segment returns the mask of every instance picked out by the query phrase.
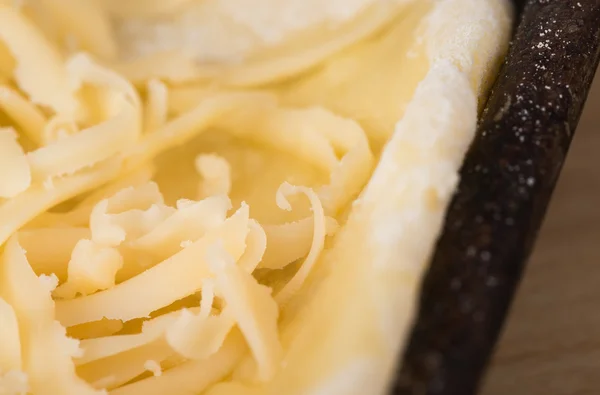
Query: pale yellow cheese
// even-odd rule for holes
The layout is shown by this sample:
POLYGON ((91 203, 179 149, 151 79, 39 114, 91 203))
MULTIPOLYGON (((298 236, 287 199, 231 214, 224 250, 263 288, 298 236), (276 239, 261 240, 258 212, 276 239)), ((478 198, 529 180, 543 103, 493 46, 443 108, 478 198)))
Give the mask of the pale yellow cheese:
POLYGON ((284 209, 291 210, 291 206, 286 196, 303 193, 310 201, 314 217, 313 223, 314 225, 311 249, 297 272, 292 278, 276 296, 277 302, 281 305, 285 305, 292 295, 297 292, 305 281, 317 260, 323 249, 326 235, 326 228, 324 211, 320 201, 312 190, 308 188, 295 186, 285 183, 280 186, 277 196, 278 206, 284 209))
POLYGON ((14 370, 12 370, 0 375, 0 393, 8 395, 26 395, 29 390, 27 375, 23 372, 14 370))
POLYGON ((67 331, 68 336, 79 339, 84 339, 95 338, 112 335, 122 330, 124 325, 120 320, 111 320, 103 319, 98 321, 86 323, 70 327, 67 331))
MULTIPOLYGON (((90 56, 84 53, 77 53, 69 59, 65 66, 70 76, 72 85, 79 87, 84 83, 107 87, 116 92, 124 94, 125 98, 132 104, 137 113, 141 108, 141 103, 139 95, 132 84, 128 80, 109 68, 106 67, 93 60, 90 56)), ((134 130, 131 132, 136 132, 136 137, 142 131, 134 130)), ((142 114, 137 114, 139 123, 139 118, 142 114)))
POLYGON ((12 238, 6 245, 0 263, 0 295, 13 307, 18 321, 22 347, 23 369, 28 375, 31 392, 40 395, 51 395, 62 393, 93 394, 97 395, 102 393, 94 390, 75 374, 74 365, 71 359, 78 351, 77 343, 71 344, 72 340, 65 336, 64 328, 54 320, 54 304, 48 291, 44 287, 30 267, 23 251, 19 245, 16 238, 12 238))
POLYGON ((43 34, 27 18, 11 7, 0 4, 0 38, 9 49, 16 61, 16 67, 14 73, 14 78, 21 89, 26 92, 33 103, 48 106, 58 113, 74 116, 78 109, 78 104, 74 96, 74 91, 70 85, 66 69, 60 54, 55 46, 45 38, 43 34), (44 73, 38 72, 41 64, 44 68, 44 73))
POLYGON ((102 123, 83 130, 73 135, 55 141, 28 154, 27 158, 34 177, 39 181, 43 181, 47 179, 72 174, 77 171, 108 159, 117 154, 123 147, 132 144, 135 140, 137 133, 136 119, 137 115, 136 110, 124 100, 122 96, 115 95, 112 105, 120 109, 118 114, 102 123))
POLYGON ((217 73, 209 67, 205 67, 199 68, 197 64, 189 57, 179 51, 166 51, 133 59, 116 61, 111 64, 112 68, 128 79, 136 85, 141 85, 151 79, 159 79, 175 83, 180 83, 188 81, 200 81, 208 79, 214 76, 217 73))
POLYGON ((73 249, 71 258, 68 264, 68 277, 66 282, 64 283, 53 292, 53 296, 64 299, 70 299, 79 294, 83 296, 91 294, 100 290, 104 290, 113 287, 115 284, 117 271, 121 269, 123 265, 123 258, 119 252, 115 248, 103 246, 87 239, 83 239, 78 241, 73 249))
POLYGON ((302 106, 323 106, 342 116, 351 118, 360 123, 368 134, 374 148, 378 151, 393 133, 394 126, 402 117, 415 89, 427 72, 430 63, 421 48, 419 37, 416 32, 423 19, 432 8, 432 1, 414 1, 395 21, 392 26, 385 30, 382 34, 351 51, 347 51, 326 61, 321 68, 316 69, 304 78, 293 81, 283 89, 283 100, 287 105, 302 106))
MULTIPOLYGON (((261 268, 276 269, 280 269, 293 262, 307 255, 311 249, 313 242, 314 218, 310 217, 295 222, 287 223, 280 225, 263 225, 264 230, 267 238, 267 247, 259 266, 261 268)), ((325 217, 325 230, 327 235, 332 235, 338 230, 339 226, 336 220, 330 217, 325 217)))
POLYGON ((232 111, 237 107, 247 105, 263 105, 263 103, 273 103, 274 97, 268 94, 242 92, 244 93, 218 95, 200 103, 197 107, 168 122, 160 129, 144 138, 141 142, 126 153, 130 167, 135 167, 149 159, 169 149, 185 143, 203 131, 221 117, 232 111))
POLYGON ((0 330, 0 373, 3 373, 14 370, 20 371, 22 369, 21 342, 19 331, 19 326, 15 312, 11 305, 7 303, 4 299, 0 298, 0 323, 1 321, 0 330))
POLYGON ((41 140, 45 144, 51 143, 68 136, 73 135, 79 132, 79 128, 76 122, 72 119, 63 115, 57 115, 46 121, 45 118, 43 122, 44 124, 41 134, 41 140))
POLYGON ((22 148, 17 140, 17 135, 14 129, 10 128, 0 128, 0 168, 2 171, 0 174, 0 198, 11 198, 26 190, 31 184, 31 170, 28 163, 22 148))
MULTIPOLYGON (((309 283, 282 313, 282 342, 287 352, 287 363, 270 383, 260 386, 248 386, 233 382, 217 386, 209 395, 342 393, 350 395, 367 393, 385 394, 396 371, 397 356, 402 352, 417 304, 420 281, 454 187, 462 158, 474 132, 477 118, 476 96, 470 80, 472 69, 462 70, 456 67, 460 59, 477 57, 481 47, 496 61, 506 48, 510 22, 510 7, 503 0, 450 0, 435 4, 442 9, 460 11, 464 23, 473 24, 476 29, 457 28, 445 30, 438 42, 448 42, 429 55, 434 63, 419 86, 387 146, 368 186, 354 206, 347 223, 340 231, 331 249, 322 257, 320 270, 316 270, 309 283), (446 46, 458 41, 466 44, 455 52, 442 54, 446 46)), ((436 19, 440 24, 447 19, 436 19)), ((455 26, 452 20, 446 26, 455 26)))
POLYGON ((17 91, 8 86, 0 86, 0 107, 18 126, 21 131, 33 142, 39 145, 44 141, 43 131, 47 121, 46 117, 35 104, 28 100, 17 91))
POLYGON ((282 108, 271 106, 261 111, 254 109, 243 110, 232 116, 221 119, 217 124, 233 134, 269 145, 275 146, 327 170, 330 174, 329 183, 321 187, 318 192, 327 213, 335 216, 343 206, 358 194, 371 173, 374 163, 374 158, 364 131, 356 122, 340 117, 325 109, 317 107, 304 109, 282 108))
POLYGON ((235 259, 222 246, 214 245, 208 253, 211 270, 215 276, 215 284, 216 292, 221 295, 226 304, 225 312, 233 317, 247 341, 257 365, 256 379, 260 381, 268 381, 274 376, 282 359, 283 353, 280 343, 277 325, 278 313, 278 307, 271 295, 271 290, 260 284, 249 274, 235 264, 235 259))
POLYGON ((152 360, 158 364, 172 356, 175 352, 164 339, 165 331, 172 327, 187 310, 183 310, 161 316, 144 323, 141 333, 130 335, 119 335, 82 341, 81 345, 83 352, 80 358, 75 360, 78 374, 90 382, 97 383, 97 387, 115 388, 141 374, 146 370, 148 360, 152 360))
POLYGON ((215 354, 222 346, 226 337, 234 326, 235 321, 226 308, 219 316, 205 316, 200 311, 197 315, 184 311, 178 319, 166 332, 166 338, 168 343, 174 350, 187 359, 196 360, 204 360, 215 354))
MULTIPOLYGON (((132 187, 136 189, 142 186, 152 188, 150 181, 154 172, 153 166, 144 166, 121 176, 94 190, 88 195, 71 211, 64 213, 45 212, 27 225, 34 228, 53 226, 68 226, 77 227, 88 225, 91 213, 93 209, 99 202, 112 196, 124 190, 132 187)), ((162 194, 156 189, 157 195, 155 192, 143 193, 139 204, 143 204, 144 199, 149 199, 153 202, 162 202, 162 194)))
POLYGON ((135 187, 129 187, 121 190, 112 196, 97 203, 91 211, 89 218, 89 225, 91 232, 92 240, 100 245, 116 247, 126 240, 135 240, 149 232, 174 213, 175 209, 165 205, 163 197, 155 183, 151 182, 135 187))
POLYGON ((162 376, 162 369, 159 363, 154 360, 147 360, 144 364, 144 368, 148 371, 152 372, 153 376, 158 377, 162 376))
POLYGON ((246 350, 242 335, 235 329, 217 353, 207 359, 187 362, 165 371, 160 377, 150 377, 121 387, 110 392, 111 395, 136 395, 140 394, 153 395, 163 395, 167 393, 188 393, 193 394, 200 393, 205 390, 211 385, 223 379, 229 374, 246 350))
POLYGON ((115 356, 97 360, 77 367, 77 375, 87 382, 94 384, 96 388, 103 388, 112 389, 124 384, 145 372, 145 362, 149 360, 162 361, 172 354, 173 352, 161 338, 144 346, 132 349, 115 356))
POLYGON ((98 203, 94 208, 90 216, 90 227, 92 234, 92 240, 100 244, 114 247, 118 246, 123 242, 137 239, 152 231, 156 226, 164 221, 176 211, 172 208, 161 204, 153 204, 145 210, 135 209, 128 210, 120 213, 112 214, 108 213, 109 200, 105 200, 98 203))
POLYGON ((246 242, 246 248, 243 254, 236 264, 251 275, 263 259, 268 243, 266 233, 262 226, 256 220, 249 220, 249 231, 246 242))
POLYGON ((224 196, 213 196, 199 201, 186 204, 180 201, 178 209, 171 215, 144 235, 131 242, 130 247, 136 250, 141 250, 160 260, 166 259, 180 250, 182 241, 196 241, 204 235, 207 231, 220 225, 225 221, 227 213, 231 206, 230 200, 224 196))
POLYGON ((201 154, 196 157, 194 165, 197 171, 201 176, 202 180, 199 186, 198 197, 202 198, 215 195, 229 195, 231 190, 231 169, 229 163, 223 158, 214 154, 201 154))
POLYGON ((111 22, 104 8, 99 5, 97 0, 82 1, 76 0, 40 0, 44 10, 54 19, 55 24, 60 32, 63 40, 74 40, 73 45, 78 49, 88 51, 97 56, 107 59, 113 59, 117 54, 117 45, 111 27, 111 22))
POLYGON ((50 189, 42 185, 36 185, 14 198, 5 202, 0 202, 0 217, 2 221, 0 225, 0 245, 4 243, 10 236, 14 232, 40 213, 88 189, 97 187, 117 176, 120 169, 120 161, 110 161, 101 164, 89 170, 75 175, 62 178, 55 181, 50 189))
POLYGON ((209 273, 208 265, 204 257, 208 248, 217 240, 223 240, 228 251, 237 259, 243 252, 247 233, 248 211, 247 206, 241 208, 220 227, 211 232, 190 246, 157 265, 134 277, 108 290, 80 298, 70 300, 58 301, 56 305, 56 312, 58 320, 67 327, 87 322, 98 320, 104 317, 111 319, 131 320, 135 318, 147 316, 153 311, 170 304, 177 300, 192 294, 201 289, 202 281, 209 273), (132 299, 136 299, 136 303, 119 303, 118 301, 132 299))
POLYGON ((147 102, 144 109, 144 133, 150 133, 158 129, 166 123, 168 107, 168 91, 166 85, 160 81, 155 79, 153 79, 147 82, 147 102))
POLYGON ((193 0, 130 0, 125 3, 118 0, 99 0, 109 11, 115 15, 122 17, 133 17, 159 15, 177 10, 193 0))
POLYGON ((146 210, 155 205, 164 205, 164 198, 156 183, 147 179, 152 176, 148 174, 135 175, 135 180, 123 180, 127 183, 134 181, 133 185, 118 184, 112 187, 102 193, 102 199, 98 195, 98 200, 94 199, 88 198, 87 202, 95 207, 102 201, 106 201, 106 214, 118 214, 135 209, 146 210), (142 178, 138 180, 138 175, 142 178))
POLYGON ((240 0, 112 1, 43 0, 18 6, 0 3, 0 77, 4 90, 0 105, 12 130, 0 146, 7 171, 0 179, 0 319, 8 324, 0 332, 0 392, 44 394, 123 394, 295 395, 384 393, 403 347, 418 297, 418 287, 457 181, 457 171, 475 130, 478 107, 507 43, 511 16, 507 0, 349 0, 342 2, 255 0, 254 7, 240 0), (210 32, 224 32, 207 42, 210 32), (19 248, 18 235, 29 254, 19 248))
POLYGON ((115 356, 127 351, 143 346, 147 345, 159 339, 166 329, 176 321, 177 316, 181 315, 182 311, 177 311, 173 313, 166 314, 145 322, 140 333, 125 335, 104 336, 80 341, 80 346, 83 351, 81 356, 75 360, 75 365, 83 365, 95 361, 115 356))
POLYGON ((328 57, 373 34, 390 22, 402 9, 393 1, 378 1, 362 12, 356 19, 345 25, 332 31, 325 29, 315 29, 291 43, 281 47, 258 52, 246 62, 225 72, 222 80, 225 85, 240 87, 246 87, 284 80, 317 65, 328 57))

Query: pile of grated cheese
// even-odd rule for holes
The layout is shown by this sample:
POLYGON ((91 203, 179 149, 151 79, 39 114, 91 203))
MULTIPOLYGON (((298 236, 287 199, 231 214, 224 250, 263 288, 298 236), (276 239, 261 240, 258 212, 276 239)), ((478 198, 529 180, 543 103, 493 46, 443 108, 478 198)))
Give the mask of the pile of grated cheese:
MULTIPOLYGON (((454 177, 474 129, 476 92, 503 50, 511 16, 505 0, 483 0, 474 10, 478 23, 493 15, 492 31, 472 29, 464 42, 469 51, 485 41, 488 51, 471 69, 458 49, 451 61, 439 37, 462 32, 456 26, 431 34, 431 23, 446 6, 463 10, 475 0, 422 1, 410 0, 283 1, 199 0, 26 0, 0 0, 0 395, 197 394, 317 393, 340 377, 338 369, 357 369, 356 377, 372 368, 361 368, 379 346, 382 334, 369 328, 376 321, 397 319, 400 313, 387 311, 378 295, 389 288, 379 275, 393 249, 407 267, 422 265, 454 185, 454 177), (464 95, 458 110, 444 102, 428 102, 426 96, 435 96, 436 84, 464 95), (433 188, 441 191, 432 213, 424 213, 417 198, 433 188), (347 320, 344 299, 357 308, 353 318, 365 316, 364 322, 333 334, 347 320), (366 69, 386 58, 385 80, 366 69), (397 245, 406 235, 389 223, 396 218, 415 236, 397 245), (318 348, 329 363, 307 356, 318 348), (398 45, 400 56, 386 57, 391 44, 398 45), (423 115, 428 106, 439 109, 437 118, 423 115), (413 174, 426 174, 422 183, 406 178, 413 174), (347 352, 332 352, 346 338, 347 352), (381 142, 392 136, 389 147, 381 151, 381 142), (395 131, 389 120, 404 119, 395 131), (382 228, 371 233, 373 217, 382 228), (333 100, 332 92, 343 93, 344 100, 333 100), (411 132, 423 130, 424 143, 411 132), (363 347, 366 332, 373 343, 363 347), (410 227, 422 220, 421 230, 410 227)), ((335 389, 326 393, 345 395, 351 390, 335 389)))

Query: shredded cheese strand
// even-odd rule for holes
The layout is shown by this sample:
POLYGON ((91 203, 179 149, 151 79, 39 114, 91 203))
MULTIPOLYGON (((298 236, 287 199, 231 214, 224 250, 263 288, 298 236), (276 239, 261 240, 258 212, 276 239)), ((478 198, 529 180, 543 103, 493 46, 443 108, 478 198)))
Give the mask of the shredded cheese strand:
POLYGON ((246 351, 245 345, 240 332, 234 329, 221 348, 217 352, 207 359, 186 362, 165 371, 161 377, 151 377, 123 386, 111 391, 109 395, 163 395, 167 393, 198 394, 205 390, 211 385, 225 378, 232 370, 246 351))
POLYGON ((79 128, 75 121, 66 117, 62 115, 56 115, 46 122, 44 121, 45 124, 41 133, 41 138, 44 145, 45 145, 75 134, 79 132, 79 128))
POLYGON ((288 183, 284 183, 280 187, 276 196, 277 203, 280 208, 287 210, 291 210, 291 206, 285 197, 303 192, 310 201, 314 217, 314 226, 312 246, 306 258, 295 275, 292 278, 279 292, 275 297, 276 301, 281 305, 285 305, 292 295, 299 290, 311 271, 324 247, 326 231, 325 216, 323 208, 319 199, 312 189, 299 186, 294 186, 288 183))
POLYGON ((32 102, 50 107, 57 113, 72 117, 76 116, 79 106, 74 94, 74 90, 69 82, 68 74, 61 56, 55 46, 45 38, 43 33, 17 10, 5 5, 0 5, 0 38, 8 48, 16 61, 16 67, 14 71, 14 77, 18 85, 29 97, 32 102), (44 65, 44 72, 40 73, 39 69, 40 65, 44 65))
POLYGON ((229 195, 231 190, 231 169, 227 160, 215 154, 201 154, 196 157, 194 164, 197 172, 203 178, 199 184, 198 198, 203 198, 215 195, 229 195))
POLYGON ((231 116, 218 120, 218 126, 239 137, 252 139, 288 152, 327 170, 330 174, 330 183, 319 188, 318 193, 326 212, 335 216, 350 200, 358 195, 371 173, 375 163, 375 159, 370 149, 366 134, 357 122, 338 116, 323 108, 317 107, 300 109, 273 107, 264 107, 262 111, 242 110, 231 116), (338 159, 338 152, 341 152, 341 159, 338 159), (254 125, 250 129, 245 125, 254 125))
POLYGON ((94 383, 97 388, 105 388, 110 390, 118 387, 124 384, 145 372, 145 363, 148 359, 160 362, 174 353, 162 338, 158 338, 157 340, 142 346, 125 351, 117 355, 97 360, 77 367, 77 375, 87 382, 94 383), (104 379, 111 377, 108 381, 104 379))
POLYGON ((50 188, 40 185, 33 186, 16 197, 0 204, 0 216, 3 220, 0 224, 0 246, 15 232, 38 214, 82 192, 99 186, 115 177, 120 169, 120 161, 110 161, 84 172, 56 180, 50 188))
POLYGON ((42 145, 45 141, 43 136, 43 132, 47 121, 46 117, 34 103, 24 97, 22 94, 8 86, 0 86, 0 108, 16 123, 19 128, 28 139, 38 146, 42 145))
POLYGON ((217 240, 223 240, 228 251, 237 259, 241 256, 245 247, 249 211, 247 206, 242 206, 237 212, 219 227, 188 247, 159 264, 128 280, 117 285, 113 288, 80 298, 56 302, 56 312, 58 320, 67 327, 104 318, 117 319, 127 321, 140 317, 148 316, 151 312, 168 305, 182 298, 193 294, 201 289, 203 279, 211 276, 206 260, 202 258, 205 254, 207 249, 217 240), (135 296, 139 303, 134 304, 124 304, 117 301, 127 300, 135 296))
POLYGON ((154 168, 151 166, 145 166, 127 174, 117 175, 110 182, 105 185, 93 190, 90 194, 85 196, 81 202, 72 210, 65 213, 59 213, 45 212, 28 224, 28 226, 34 228, 54 226, 61 226, 78 227, 88 225, 90 216, 93 209, 100 201, 111 197, 122 190, 132 187, 136 188, 149 183, 154 173, 154 168))
POLYGON ((19 326, 15 312, 11 305, 7 303, 4 299, 0 297, 0 339, 3 339, 0 342, 0 372, 7 372, 13 370, 19 371, 22 369, 21 342, 19 331, 19 326))
POLYGON ((73 174, 77 171, 93 165, 118 154, 124 146, 128 146, 135 142, 137 132, 136 119, 136 110, 119 95, 115 95, 112 102, 112 106, 120 109, 118 114, 102 123, 94 125, 75 134, 52 142, 28 154, 27 158, 33 174, 36 180, 40 181, 73 174))
POLYGON ((203 81, 215 76, 217 73, 213 68, 205 66, 200 67, 188 56, 179 51, 171 51, 167 52, 162 52, 128 60, 115 61, 110 65, 113 69, 136 85, 141 87, 147 81, 151 79, 159 79, 174 83, 180 83, 194 81, 203 81))
POLYGON ((64 38, 67 39, 75 40, 78 47, 104 59, 112 59, 116 57, 117 53, 117 44, 112 32, 111 22, 103 7, 99 5, 97 1, 63 0, 41 0, 44 9, 55 21, 64 38))
POLYGON ((244 336, 255 360, 257 365, 256 379, 260 381, 268 381, 274 376, 283 356, 283 351, 280 343, 277 322, 279 310, 269 288, 259 284, 254 277, 235 264, 236 259, 227 252, 222 244, 213 244, 207 253, 207 257, 211 270, 214 274, 216 291, 225 301, 227 311, 231 314, 244 336))
POLYGON ((195 242, 208 231, 222 224, 226 219, 227 211, 231 209, 231 201, 225 196, 215 196, 187 204, 180 203, 180 208, 146 234, 132 241, 129 245, 132 249, 150 254, 157 259, 165 259, 181 250, 181 243, 185 241, 195 242))
POLYGON ((98 321, 86 323, 71 327, 67 329, 67 334, 71 337, 79 339, 99 338, 100 337, 112 335, 122 330, 124 326, 121 320, 113 320, 103 319, 98 321))
POLYGON ((63 327, 54 320, 54 305, 49 291, 45 289, 29 265, 24 252, 20 246, 17 239, 13 236, 5 246, 0 263, 0 294, 7 302, 11 304, 16 314, 22 339, 24 371, 28 374, 32 394, 49 395, 74 393, 84 395, 100 395, 102 392, 93 389, 76 375, 72 359, 79 351, 77 342, 72 339, 67 338, 63 327))
POLYGON ((182 356, 187 359, 205 359, 216 352, 222 345, 227 335, 235 323, 225 311, 219 316, 210 316, 215 297, 214 292, 214 285, 212 280, 205 280, 202 287, 200 308, 197 314, 186 309, 182 310, 180 315, 174 322, 165 332, 165 337, 170 346, 182 356))
POLYGON ((101 290, 105 290, 114 286, 117 272, 123 265, 123 258, 117 249, 100 245, 88 239, 81 239, 76 245, 73 250, 71 258, 68 264, 68 280, 60 286, 52 293, 55 298, 69 299, 73 298, 78 294, 85 296, 101 290))
POLYGON ((191 2, 191 0, 128 0, 126 4, 119 0, 101 0, 102 4, 112 13, 117 16, 122 18, 131 17, 147 17, 170 13, 185 6, 186 4, 191 2))
POLYGON ((243 255, 239 258, 238 265, 250 275, 257 268, 263 259, 268 243, 267 234, 261 225, 256 220, 250 220, 249 225, 250 229, 246 243, 247 245, 243 255))
POLYGON ((151 133, 163 126, 166 123, 168 114, 168 90, 165 84, 156 79, 150 79, 147 84, 147 101, 144 110, 144 133, 151 133))
POLYGON ((127 159, 127 166, 134 168, 163 152, 179 145, 183 144, 204 131, 220 118, 237 108, 247 106, 260 106, 266 103, 272 103, 275 99, 273 95, 261 93, 245 93, 237 93, 217 95, 206 100, 190 111, 166 123, 162 128, 147 136, 131 149, 124 154, 127 159))
MULTIPOLYGON (((258 268, 277 269, 281 269, 291 263, 307 255, 311 249, 313 244, 314 224, 314 217, 309 217, 296 222, 281 224, 283 225, 263 225, 264 230, 267 238, 267 247, 263 257, 258 268)), ((326 236, 334 235, 339 226, 337 221, 333 218, 325 216, 326 236)))
POLYGON ((31 171, 23 150, 17 139, 17 135, 14 129, 10 127, 8 128, 0 128, 0 198, 12 198, 25 191, 31 184, 31 171))
POLYGON ((53 274, 62 282, 66 281, 68 263, 71 258, 71 253, 79 241, 83 239, 88 239, 91 235, 90 230, 86 227, 71 227, 57 228, 51 227, 49 228, 42 228, 21 230, 18 234, 22 246, 27 252, 28 260, 32 268, 37 275, 46 274, 46 275, 53 274))

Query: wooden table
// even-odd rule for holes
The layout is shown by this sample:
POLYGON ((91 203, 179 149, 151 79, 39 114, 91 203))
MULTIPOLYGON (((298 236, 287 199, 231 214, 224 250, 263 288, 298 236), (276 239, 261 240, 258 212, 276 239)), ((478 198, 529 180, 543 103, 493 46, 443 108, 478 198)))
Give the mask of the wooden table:
POLYGON ((481 392, 482 395, 600 395, 600 73, 598 75, 587 104, 533 255, 516 298, 504 332, 481 392))

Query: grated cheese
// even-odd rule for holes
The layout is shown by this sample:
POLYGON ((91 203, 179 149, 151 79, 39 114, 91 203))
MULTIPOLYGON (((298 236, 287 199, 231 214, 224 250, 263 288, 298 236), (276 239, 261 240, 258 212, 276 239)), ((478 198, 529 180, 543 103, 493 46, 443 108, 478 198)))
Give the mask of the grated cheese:
POLYGON ((110 103, 115 109, 119 107, 120 111, 110 119, 100 124, 92 126, 77 133, 52 142, 32 152, 28 153, 27 158, 34 177, 38 180, 43 180, 72 174, 78 170, 94 165, 117 154, 122 147, 133 143, 136 133, 135 119, 136 115, 135 109, 127 104, 122 96, 116 95, 110 103))
POLYGON ((249 274, 235 264, 235 259, 221 245, 215 244, 207 253, 210 267, 215 276, 215 285, 217 293, 221 295, 226 304, 226 309, 233 317, 247 341, 258 366, 256 378, 261 381, 268 381, 274 376, 281 361, 283 352, 281 346, 277 327, 278 307, 271 295, 271 290, 260 284, 249 274))
POLYGON ((309 274, 316 262, 324 246, 326 230, 324 211, 320 201, 314 192, 310 188, 294 186, 287 183, 283 183, 277 193, 277 205, 281 208, 287 210, 291 210, 291 205, 285 196, 301 193, 305 194, 310 201, 314 217, 314 228, 311 248, 306 258, 298 271, 292 278, 276 296, 277 303, 285 304, 294 293, 298 291, 307 278, 309 274))
POLYGON ((0 86, 0 106, 5 113, 18 125, 20 130, 34 143, 40 145, 44 140, 43 132, 47 121, 46 117, 38 107, 27 99, 17 91, 8 86, 0 86))
POLYGON ((144 133, 150 133, 162 127, 166 122, 168 115, 167 113, 168 109, 168 91, 166 85, 160 81, 152 78, 147 84, 147 102, 144 111, 144 133))
POLYGON ((78 48, 92 53, 97 56, 106 59, 114 58, 117 54, 117 46, 111 26, 111 22, 107 13, 103 7, 95 0, 82 2, 78 0, 41 0, 40 2, 44 10, 55 20, 57 28, 64 40, 71 40, 76 42, 78 48))
POLYGON ((57 113, 75 116, 79 106, 69 82, 66 69, 60 54, 54 45, 46 39, 42 33, 26 18, 16 10, 4 5, 0 5, 0 38, 10 51, 16 62, 14 73, 14 78, 21 89, 26 92, 33 103, 49 106, 57 113), (44 73, 39 73, 39 67, 42 63, 44 67, 44 73))
POLYGON ((86 323, 70 327, 67 330, 68 335, 73 338, 82 339, 95 338, 112 335, 122 330, 124 325, 121 320, 111 320, 103 319, 98 321, 86 323))
MULTIPOLYGON (((267 247, 259 266, 260 268, 277 269, 281 269, 287 265, 307 255, 311 249, 313 244, 314 222, 314 218, 310 217, 295 222, 278 225, 264 225, 263 227, 266 234, 267 242, 267 247)), ((337 230, 339 226, 336 220, 330 217, 325 217, 325 227, 326 235, 333 235, 337 230)))
POLYGON ((78 295, 86 296, 95 292, 113 287, 115 283, 117 271, 121 269, 123 265, 123 259, 120 253, 116 249, 100 245, 90 240, 83 239, 78 241, 73 250, 68 266, 68 277, 66 282, 64 283, 53 292, 53 296, 62 299, 71 299, 78 295))
POLYGON ((11 370, 4 373, 0 372, 0 395, 25 395, 29 393, 30 389, 28 384, 28 380, 27 376, 24 372, 16 370, 11 370))
POLYGON ((229 163, 223 158, 214 154, 202 154, 197 156, 194 163, 196 170, 201 176, 203 179, 200 184, 198 194, 199 198, 202 198, 215 195, 229 195, 231 188, 231 169, 229 163))
POLYGON ((59 280, 57 276, 53 273, 49 275, 42 274, 38 277, 40 281, 47 291, 52 293, 57 287, 59 283, 59 280))
POLYGON ((180 208, 146 234, 131 242, 131 248, 149 253, 159 259, 165 259, 179 251, 182 242, 189 241, 193 243, 203 236, 206 232, 222 224, 226 218, 227 212, 231 207, 231 201, 225 196, 213 196, 180 208))
POLYGON ((246 238, 249 211, 247 206, 242 206, 237 212, 219 227, 212 231, 189 247, 170 257, 164 261, 140 274, 105 291, 79 298, 56 302, 56 313, 59 321, 67 327, 104 318, 119 319, 125 321, 147 316, 153 311, 170 304, 182 298, 193 294, 201 289, 203 278, 207 277, 209 270, 206 261, 202 258, 209 247, 217 240, 224 240, 227 249, 236 260, 242 255, 246 238), (129 304, 115 303, 120 300, 127 300, 135 297, 136 303, 129 304))
POLYGON ((8 198, 13 197, 26 190, 31 184, 31 170, 28 163, 22 148, 17 140, 17 135, 14 129, 10 128, 0 128, 0 168, 5 170, 0 173, 0 198, 8 198))
POLYGON ((329 184, 321 187, 318 193, 328 215, 337 215, 340 209, 358 194, 371 173, 374 163, 374 158, 370 150, 368 140, 363 129, 354 121, 340 117, 323 108, 294 109, 271 106, 261 111, 250 109, 239 111, 233 116, 221 119, 217 124, 233 134, 277 147, 327 170, 330 174, 329 184), (255 125, 252 129, 245 127, 247 124, 255 125), (341 159, 338 159, 338 152, 342 152, 341 159))
POLYGON ((2 323, 0 326, 0 350, 0 373, 12 371, 20 371, 23 367, 20 347, 21 343, 19 331, 19 326, 15 312, 11 305, 7 303, 4 299, 0 298, 0 322, 2 323))
POLYGON ((443 2, 408 0, 228 0, 37 0, 19 4, 0 0, 0 105, 6 126, 0 131, 0 247, 0 394, 161 395, 168 393, 220 395, 382 393, 413 313, 419 282, 456 181, 458 168, 475 128, 478 98, 486 90, 508 40, 511 16, 508 0, 448 0, 443 2))
POLYGON ((149 360, 144 363, 144 368, 152 373, 155 377, 159 377, 162 375, 162 371, 161 367, 159 363, 153 360, 149 360))
POLYGON ((23 347, 23 370, 27 373, 31 392, 41 395, 51 395, 59 393, 75 393, 83 395, 98 395, 102 393, 93 389, 76 375, 71 358, 77 354, 78 350, 77 344, 72 344, 73 340, 66 337, 63 327, 54 320, 54 304, 48 291, 44 287, 30 267, 24 253, 16 238, 11 238, 5 246, 0 263, 0 296, 13 307, 19 324, 19 331, 22 337, 21 343, 23 347))
POLYGON ((70 260, 72 252, 78 242, 91 236, 90 229, 82 227, 65 227, 61 228, 40 228, 27 230, 23 230, 18 233, 20 242, 22 246, 27 252, 28 261, 36 274, 41 275, 55 275, 59 281, 65 281, 67 276, 67 267, 66 263, 70 260))

